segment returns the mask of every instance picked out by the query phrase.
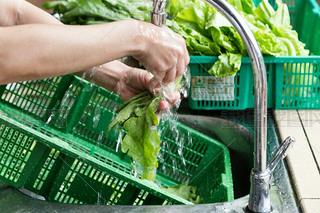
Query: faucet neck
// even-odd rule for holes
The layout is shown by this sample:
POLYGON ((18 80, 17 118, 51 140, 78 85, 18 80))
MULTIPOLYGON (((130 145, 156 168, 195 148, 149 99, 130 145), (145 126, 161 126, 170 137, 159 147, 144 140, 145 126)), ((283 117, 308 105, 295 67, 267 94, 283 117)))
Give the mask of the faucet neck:
POLYGON ((266 167, 267 145, 267 80, 266 71, 263 56, 259 47, 258 43, 248 25, 242 16, 225 0, 203 0, 212 6, 225 16, 235 28, 237 32, 238 32, 246 47, 251 61, 254 79, 255 110, 254 145, 255 159, 254 164, 254 168, 252 171, 252 175, 251 188, 249 200, 249 210, 256 212, 268 212, 271 208, 269 198, 269 183, 271 175, 266 167))
POLYGON ((161 13, 165 11, 166 1, 167 0, 154 0, 153 3, 153 11, 151 12, 156 13, 161 13))
POLYGON ((151 12, 151 23, 156 24, 154 25, 160 26, 165 25, 166 15, 165 10, 166 0, 154 0, 153 5, 153 10, 151 12))

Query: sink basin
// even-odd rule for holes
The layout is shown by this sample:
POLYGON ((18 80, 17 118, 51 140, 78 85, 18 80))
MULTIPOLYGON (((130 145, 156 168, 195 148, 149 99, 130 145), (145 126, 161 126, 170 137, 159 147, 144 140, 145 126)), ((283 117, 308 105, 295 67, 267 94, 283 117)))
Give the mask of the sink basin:
MULTIPOLYGON (((229 148, 231 160, 235 200, 230 202, 221 203, 205 204, 190 206, 181 205, 167 206, 110 206, 63 204, 47 202, 30 197, 23 194, 17 190, 5 184, 0 184, 0 209, 8 209, 8 212, 24 211, 39 212, 47 211, 76 212, 98 212, 102 211, 113 212, 205 212, 242 212, 246 206, 248 201, 250 172, 253 166, 253 111, 191 111, 183 107, 179 111, 179 121, 209 136, 218 140, 224 144, 229 148), (9 204, 14 201, 14 205, 9 204)), ((295 196, 291 186, 287 170, 283 162, 278 165, 274 174, 271 191, 271 202, 274 210, 281 212, 299 212, 294 198, 295 196)), ((269 115, 268 122, 268 156, 270 158, 272 150, 275 150, 278 145, 278 140, 274 123, 273 117, 269 115)))
POLYGON ((239 124, 232 121, 217 117, 205 116, 183 114, 179 116, 179 121, 211 137, 216 139, 221 142, 228 147, 230 155, 231 160, 232 170, 234 189, 234 197, 238 198, 248 194, 250 185, 249 181, 250 179, 250 173, 253 166, 253 133, 247 128, 239 124))

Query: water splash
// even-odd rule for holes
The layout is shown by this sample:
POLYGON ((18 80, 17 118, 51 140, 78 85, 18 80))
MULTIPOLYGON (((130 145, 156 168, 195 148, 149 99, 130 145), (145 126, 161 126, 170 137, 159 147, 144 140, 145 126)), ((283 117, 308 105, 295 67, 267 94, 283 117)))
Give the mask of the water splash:
MULTIPOLYGON (((121 130, 117 131, 119 132, 116 146, 116 152, 119 152, 119 148, 122 140, 123 138, 123 131, 119 131, 121 130)), ((118 127, 117 128, 118 130, 118 127)))
POLYGON ((96 205, 103 205, 103 202, 100 201, 103 201, 102 198, 102 196, 100 192, 97 192, 97 201, 96 205))
POLYGON ((50 125, 53 121, 54 118, 57 117, 54 122, 55 122, 55 125, 61 128, 62 127, 66 127, 67 125, 67 120, 66 120, 71 107, 75 101, 73 95, 73 89, 74 85, 71 84, 68 89, 65 93, 61 101, 56 103, 51 111, 49 116, 45 122, 46 125, 50 125))
MULTIPOLYGON (((174 176, 182 170, 185 170, 187 165, 184 153, 185 146, 190 146, 192 143, 191 133, 189 132, 183 133, 179 131, 178 122, 178 115, 177 111, 182 101, 178 101, 172 108, 166 110, 166 112, 162 113, 160 123, 161 128, 158 129, 161 138, 169 137, 171 141, 166 141, 165 139, 161 141, 161 147, 158 158, 158 161, 161 167, 159 169, 164 173, 172 173, 171 176, 174 176), (171 166, 165 166, 164 162, 165 163, 171 166), (172 156, 179 156, 175 157, 172 156)), ((183 98, 186 98, 188 94, 190 78, 190 70, 185 70, 187 71, 183 74, 183 78, 181 82, 181 87, 179 90, 179 92, 183 98)), ((164 89, 165 94, 163 95, 168 95, 168 91, 172 90, 172 85, 168 88, 168 87, 164 89)))
POLYGON ((178 141, 177 140, 178 146, 178 147, 177 151, 181 159, 182 163, 185 168, 186 164, 183 152, 184 146, 184 144, 186 140, 184 137, 180 137, 178 141))
POLYGON ((52 119, 56 116, 57 112, 57 110, 56 110, 59 106, 60 105, 60 101, 58 100, 55 104, 53 108, 50 112, 50 114, 45 122, 45 125, 49 125, 52 121, 52 119))
POLYGON ((94 111, 94 115, 92 119, 93 119, 93 128, 97 128, 99 122, 101 117, 102 111, 101 113, 101 109, 100 107, 96 107, 94 111))

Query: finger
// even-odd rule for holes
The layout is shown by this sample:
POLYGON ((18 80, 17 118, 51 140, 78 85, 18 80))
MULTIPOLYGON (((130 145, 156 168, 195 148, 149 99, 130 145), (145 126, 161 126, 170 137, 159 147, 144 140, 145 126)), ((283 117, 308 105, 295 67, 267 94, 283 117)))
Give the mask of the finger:
POLYGON ((172 92, 174 93, 170 93, 168 97, 166 99, 167 103, 168 101, 169 107, 173 107, 171 106, 175 104, 181 99, 180 93, 178 92, 172 92))
POLYGON ((165 100, 161 100, 163 101, 160 101, 158 109, 160 111, 165 111, 169 110, 171 105, 169 105, 169 103, 165 100))
POLYGON ((148 89, 151 93, 155 94, 159 94, 162 90, 161 88, 161 84, 159 80, 155 77, 153 77, 150 81, 148 85, 148 89))
POLYGON ((184 59, 186 67, 189 65, 190 61, 190 57, 188 53, 188 51, 189 50, 185 49, 187 51, 185 55, 184 54, 184 59))
POLYGON ((168 110, 179 101, 181 97, 179 93, 180 92, 176 92, 169 94, 169 96, 164 100, 160 101, 159 106, 159 110, 162 111, 166 111, 168 110))
POLYGON ((177 67, 176 71, 177 70, 175 78, 176 79, 179 77, 185 72, 186 68, 185 61, 183 60, 179 60, 178 65, 177 63, 177 67))
POLYGON ((143 85, 145 89, 149 89, 149 86, 150 82, 154 77, 155 76, 151 73, 145 70, 135 68, 137 69, 135 69, 139 74, 141 76, 138 76, 139 79, 137 80, 140 80, 142 85, 143 85))
POLYGON ((166 72, 166 74, 163 79, 162 82, 165 85, 169 84, 169 83, 174 81, 176 77, 176 72, 177 72, 176 68, 177 68, 175 64, 170 70, 166 72))

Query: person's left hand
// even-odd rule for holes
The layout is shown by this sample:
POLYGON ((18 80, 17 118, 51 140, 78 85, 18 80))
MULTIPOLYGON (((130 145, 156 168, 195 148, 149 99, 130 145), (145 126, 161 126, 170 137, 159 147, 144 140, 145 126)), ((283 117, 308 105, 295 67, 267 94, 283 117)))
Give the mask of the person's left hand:
MULTIPOLYGON (((135 96, 145 91, 149 91, 153 94, 157 88, 154 88, 151 82, 153 75, 145 70, 131 67, 119 61, 113 61, 94 68, 89 71, 85 72, 85 77, 89 80, 96 84, 105 88, 110 91, 114 92, 119 95, 122 100, 126 101, 135 96)), ((166 100, 161 101, 159 106, 159 110, 166 110, 170 108, 175 103, 180 100, 180 96, 179 92, 174 92, 166 95, 166 100)))

